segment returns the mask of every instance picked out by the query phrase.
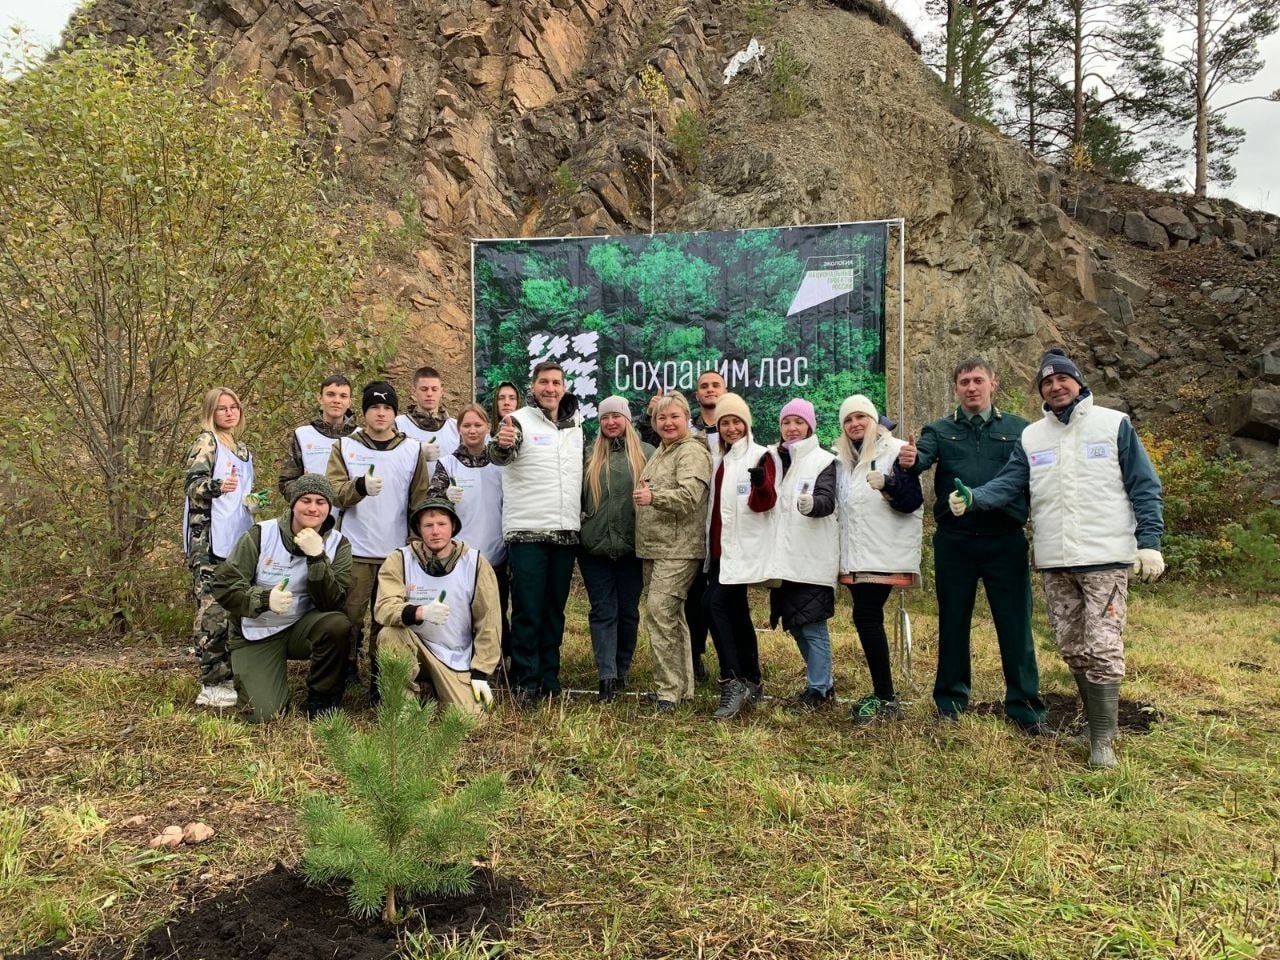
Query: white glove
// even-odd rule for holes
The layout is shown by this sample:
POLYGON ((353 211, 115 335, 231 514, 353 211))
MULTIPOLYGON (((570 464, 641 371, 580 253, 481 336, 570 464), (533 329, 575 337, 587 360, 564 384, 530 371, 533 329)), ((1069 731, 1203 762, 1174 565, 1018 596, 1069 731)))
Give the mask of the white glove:
POLYGON ((449 501, 455 504, 459 503, 463 498, 464 492, 464 488, 451 484, 446 491, 446 496, 449 501))
POLYGON ((307 556, 312 558, 319 557, 324 551, 324 542, 316 530, 312 528, 303 528, 294 538, 295 545, 307 556))
POLYGON ((798 509, 801 514, 808 516, 812 511, 814 504, 814 496, 810 493, 802 493, 797 496, 796 503, 798 509))
POLYGON ((449 618, 449 606, 445 603, 437 600, 422 606, 422 611, 423 621, 431 624, 440 625, 444 624, 449 618))
POLYGON ((869 486, 874 490, 881 491, 885 488, 886 482, 884 473, 878 470, 872 470, 868 472, 866 479, 869 486))
POLYGON ((964 497, 958 492, 953 492, 949 495, 948 504, 953 515, 957 517, 963 516, 967 509, 968 505, 964 497))
POLYGON ((364 481, 366 496, 378 496, 382 488, 383 481, 381 476, 373 475, 366 475, 364 481))
POLYGON ((421 448, 427 461, 434 461, 440 459, 440 446, 434 439, 421 442, 421 448))
POLYGON ((477 679, 471 679, 470 683, 472 689, 474 701, 481 704, 485 708, 490 707, 493 703, 493 696, 490 684, 486 681, 477 679))
POLYGON ((270 612, 277 614, 286 614, 292 606, 293 600, 293 593, 286 589, 282 589, 281 583, 277 583, 268 594, 268 601, 270 612))
POLYGON ((1165 570, 1165 562, 1161 552, 1154 549, 1145 548, 1137 550, 1137 558, 1132 572, 1144 582, 1151 582, 1159 578, 1165 570))

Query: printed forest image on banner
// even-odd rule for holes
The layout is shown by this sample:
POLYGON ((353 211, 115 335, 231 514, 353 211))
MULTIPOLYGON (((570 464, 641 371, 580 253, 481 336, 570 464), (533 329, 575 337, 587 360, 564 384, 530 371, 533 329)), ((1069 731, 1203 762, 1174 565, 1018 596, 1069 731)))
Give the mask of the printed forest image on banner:
POLYGON ((777 440, 777 415, 784 402, 799 395, 814 402, 824 443, 836 437, 840 401, 854 393, 867 394, 884 411, 884 298, 886 225, 869 223, 735 231, 583 238, 477 241, 472 245, 476 391, 487 399, 504 379, 526 388, 532 366, 548 357, 562 363, 569 389, 579 397, 585 418, 594 419, 597 404, 612 392, 628 397, 637 416, 655 391, 681 390, 696 409, 693 391, 699 373, 715 368, 751 406, 756 434, 763 443, 777 440))

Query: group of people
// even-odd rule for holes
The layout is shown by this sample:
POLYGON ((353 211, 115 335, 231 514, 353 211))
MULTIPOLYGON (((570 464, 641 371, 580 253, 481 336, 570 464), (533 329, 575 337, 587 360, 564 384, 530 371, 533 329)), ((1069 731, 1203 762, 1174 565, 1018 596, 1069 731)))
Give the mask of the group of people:
POLYGON ((492 704, 494 677, 501 676, 517 706, 529 707, 560 694, 560 653, 573 568, 577 563, 589 600, 589 626, 602 703, 627 689, 642 618, 648 623, 656 711, 672 713, 707 675, 704 660, 708 632, 719 664, 717 719, 730 719, 760 700, 765 689, 747 588, 768 585, 770 622, 791 634, 804 664, 805 687, 789 700, 799 709, 821 709, 835 701, 830 630, 838 589, 847 588, 871 686, 852 706, 855 725, 898 719, 902 712, 894 685, 884 611, 892 590, 919 582, 923 523, 922 472, 935 468, 935 577, 939 610, 938 668, 932 696, 940 720, 953 721, 969 706, 970 626, 979 581, 986 591, 998 637, 1008 718, 1029 735, 1046 733, 1031 627, 1031 590, 1025 522, 1033 521, 1036 566, 1043 574, 1050 619, 1085 706, 1092 766, 1113 766, 1128 575, 1160 576, 1162 516, 1160 483, 1127 417, 1095 405, 1078 369, 1062 351, 1050 350, 1036 371, 1044 418, 1034 425, 993 405, 998 383, 990 362, 966 359, 953 372, 957 409, 903 441, 866 395, 849 396, 839 407, 837 442, 828 450, 818 441, 819 410, 800 396, 782 406, 774 445, 756 442, 750 405, 711 370, 698 377, 694 411, 680 392, 655 396, 641 416, 619 395, 599 402, 597 436, 587 445, 577 400, 554 360, 536 364, 524 399, 514 383, 499 386, 491 410, 470 402, 453 417, 444 410, 442 378, 429 366, 414 371, 412 405, 401 415, 395 388, 384 381, 364 386, 359 427, 350 412, 351 386, 338 375, 321 384, 319 418, 297 428, 278 480, 290 510, 279 519, 255 521, 254 460, 239 438, 244 413, 234 390, 210 389, 186 474, 186 543, 195 597, 202 703, 227 707, 242 699, 255 720, 266 720, 286 708, 286 659, 309 659, 307 711, 312 715, 337 706, 367 650, 370 696, 376 701, 379 646, 411 659, 413 688, 474 713, 492 704))

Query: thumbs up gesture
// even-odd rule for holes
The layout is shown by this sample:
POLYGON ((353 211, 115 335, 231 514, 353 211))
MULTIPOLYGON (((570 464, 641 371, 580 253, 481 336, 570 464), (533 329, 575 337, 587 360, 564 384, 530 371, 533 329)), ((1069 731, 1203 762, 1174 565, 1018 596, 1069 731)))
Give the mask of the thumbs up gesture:
POLYGON ((374 474, 374 466, 370 465, 368 473, 362 478, 365 496, 376 496, 380 494, 383 482, 381 477, 374 474))
POLYGON ((516 439, 516 429, 509 414, 504 416, 497 435, 498 445, 501 449, 508 450, 514 446, 516 439))
POLYGON ((450 610, 448 604, 438 599, 419 607, 418 614, 421 622, 430 623, 436 625, 441 625, 448 621, 450 610))
POLYGON ((955 491, 949 495, 948 501, 949 507, 953 515, 958 517, 962 516, 973 503, 972 492, 959 478, 955 478, 955 491))
POLYGON ((633 501, 635 505, 642 506, 647 506, 652 504, 653 496, 648 480, 642 480, 639 486, 633 491, 633 501))
POLYGON ((229 476, 222 479, 220 489, 222 493, 231 493, 237 491, 239 484, 239 478, 237 474, 236 466, 233 462, 229 476))
POLYGON ((898 463, 902 468, 907 469, 914 467, 917 460, 918 453, 913 433, 909 433, 907 443, 901 448, 898 458, 898 463))
POLYGON ((421 448, 427 461, 435 461, 440 459, 441 449, 434 435, 429 440, 421 442, 421 448))
POLYGON ((866 478, 868 485, 874 490, 883 491, 886 483, 884 473, 876 468, 876 462, 873 460, 866 478))
POLYGON ((293 593, 287 589, 287 579, 276 584, 268 594, 268 604, 271 612, 277 614, 286 614, 290 609, 293 602, 293 593))

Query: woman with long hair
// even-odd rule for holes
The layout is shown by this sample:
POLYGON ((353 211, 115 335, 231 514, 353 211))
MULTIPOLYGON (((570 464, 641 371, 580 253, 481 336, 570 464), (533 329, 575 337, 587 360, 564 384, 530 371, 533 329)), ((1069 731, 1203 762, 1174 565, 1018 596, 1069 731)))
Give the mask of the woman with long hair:
POLYGON ((234 707, 237 701, 227 643, 227 614, 210 593, 213 569, 230 554, 239 537, 253 525, 253 513, 266 504, 254 492, 254 461, 248 448, 239 438, 244 425, 244 411, 238 395, 228 387, 215 386, 206 393, 201 410, 201 431, 188 452, 184 481, 185 496, 183 542, 192 581, 192 592, 197 608, 193 631, 193 644, 199 658, 200 693, 196 704, 218 707, 234 707))
POLYGON ((880 423, 874 402, 862 395, 847 397, 840 409, 841 433, 835 445, 838 468, 838 512, 840 535, 840 581, 848 586, 852 600, 852 617, 871 677, 873 691, 855 704, 851 718, 858 725, 900 718, 901 710, 893 683, 883 609, 894 587, 918 584, 921 553, 923 496, 919 480, 897 466, 898 451, 906 444, 880 423))
POLYGON ((654 448, 641 440, 633 426, 630 408, 625 398, 612 395, 600 403, 598 410, 599 433, 585 458, 578 563, 590 602, 589 626, 599 682, 598 701, 609 702, 624 688, 637 643, 643 575, 642 562, 635 556, 635 509, 632 492, 654 448))
POLYGON ((670 393, 657 400, 653 410, 654 425, 661 445, 645 466, 633 495, 636 512, 636 553, 643 561, 643 577, 657 691, 657 710, 664 713, 672 712, 681 701, 693 697, 694 682, 689 630, 683 609, 689 586, 706 556, 705 528, 711 469, 710 455, 704 440, 690 433, 690 410, 687 400, 680 393, 670 393))

